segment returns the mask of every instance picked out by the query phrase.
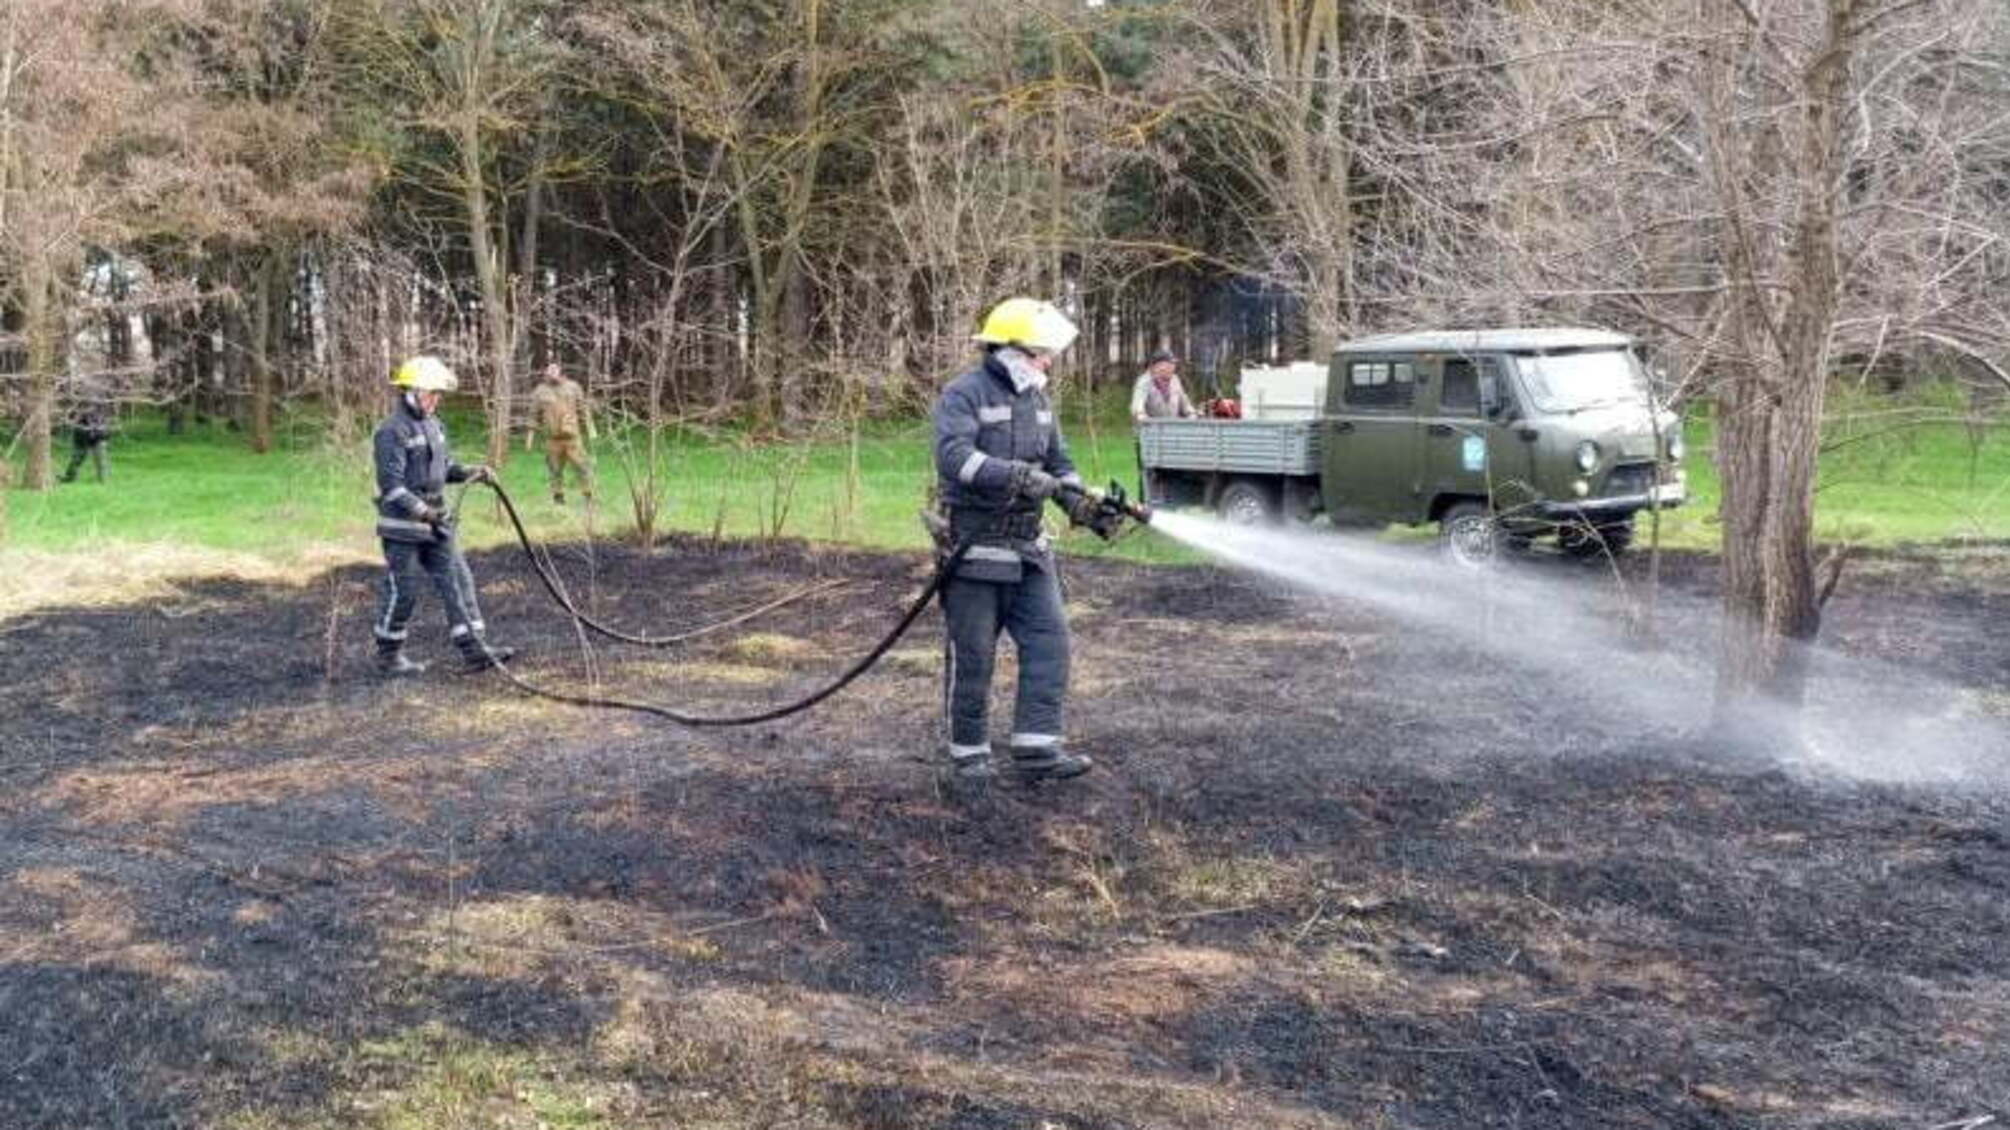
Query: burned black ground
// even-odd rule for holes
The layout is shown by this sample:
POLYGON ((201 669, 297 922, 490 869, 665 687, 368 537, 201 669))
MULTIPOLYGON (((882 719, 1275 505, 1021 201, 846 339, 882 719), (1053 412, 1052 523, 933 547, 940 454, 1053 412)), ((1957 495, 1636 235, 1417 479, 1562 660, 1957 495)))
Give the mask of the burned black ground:
MULTIPOLYGON (((389 687, 368 676, 369 571, 345 569, 300 589, 208 582, 150 606, 49 611, 0 625, 0 1016, 0 1126, 563 1125, 613 1126, 1122 1127, 1187 1126, 1926 1127, 2010 1111, 2010 792, 1990 773, 1928 786, 1868 782, 1797 762, 1725 761, 1701 736, 1707 700, 1682 724, 1597 708, 1597 686, 1561 687, 1449 639, 1214 570, 1081 563, 1069 572, 1079 651, 1072 728, 1103 769, 1083 782, 966 807, 941 797, 928 766, 937 700, 933 620, 855 689, 807 717, 749 731, 697 732, 526 700, 493 680, 443 674, 389 687)), ((659 557, 572 548, 559 561, 604 618, 655 630, 702 623, 825 578, 858 583, 677 652, 583 651, 512 554, 476 561, 497 634, 528 648, 525 675, 718 711, 785 700, 840 668, 919 585, 913 558, 688 541, 659 557)), ((1975 728, 2005 726, 2010 579, 1992 561, 1941 552, 1860 562, 1832 605, 1824 640, 1840 654, 1888 662, 1972 702, 1975 728)), ((1662 646, 1694 652, 1680 626, 1710 608, 1714 566, 1686 556, 1669 560, 1662 646)))

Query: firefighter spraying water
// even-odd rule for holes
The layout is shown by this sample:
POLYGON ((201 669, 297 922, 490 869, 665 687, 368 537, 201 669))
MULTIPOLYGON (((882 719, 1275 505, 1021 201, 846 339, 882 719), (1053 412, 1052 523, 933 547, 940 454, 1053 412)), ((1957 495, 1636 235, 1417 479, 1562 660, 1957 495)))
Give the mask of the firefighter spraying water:
MULTIPOLYGON (((477 631, 470 645, 517 688, 570 704, 635 711, 695 727, 743 726, 778 720, 823 702, 870 669, 939 596, 944 610, 948 767, 959 786, 981 788, 996 776, 984 727, 992 660, 1000 633, 1011 633, 1021 656, 1019 695, 1009 746, 1012 774, 1027 783, 1076 777, 1093 766, 1089 757, 1064 748, 1062 724, 1070 648, 1054 556, 1040 511, 1051 500, 1076 524, 1107 540, 1116 537, 1126 522, 1147 523, 1153 515, 1113 481, 1106 492, 1088 488, 1074 470, 1045 389, 1047 368, 1077 335, 1073 324, 1050 303, 1014 298, 995 307, 974 339, 984 351, 979 365, 947 384, 935 411, 939 511, 922 516, 938 546, 932 578, 891 630, 839 676, 814 692, 782 706, 744 715, 704 716, 653 703, 558 690, 531 682, 505 665, 506 653, 487 651, 477 631)), ((669 646, 725 625, 663 637, 636 636, 600 623, 582 612, 532 544, 513 500, 492 475, 472 469, 449 477, 485 484, 492 489, 547 593, 586 632, 640 646, 669 646)), ((415 525, 451 527, 451 514, 422 498, 426 511, 409 520, 415 525)))

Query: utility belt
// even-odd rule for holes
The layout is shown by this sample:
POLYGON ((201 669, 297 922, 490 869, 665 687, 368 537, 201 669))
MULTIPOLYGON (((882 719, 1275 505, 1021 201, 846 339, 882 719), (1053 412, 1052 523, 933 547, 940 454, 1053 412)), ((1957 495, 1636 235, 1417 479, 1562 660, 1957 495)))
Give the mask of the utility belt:
MULTIPOLYGON (((384 512, 383 497, 379 496, 376 500, 379 510, 379 516, 376 523, 376 532, 381 540, 426 544, 434 543, 440 540, 439 530, 432 524, 384 512)), ((422 494, 413 492, 425 505, 436 511, 442 511, 446 508, 444 494, 422 494)))
POLYGON ((950 530, 957 541, 973 536, 981 542, 1033 543, 1039 540, 1044 531, 1040 509, 1013 509, 1004 512, 967 507, 951 507, 950 512, 950 530))
MULTIPOLYGON (((436 509, 443 509, 446 504, 444 493, 430 494, 412 491, 411 494, 427 506, 436 509)), ((385 496, 380 495, 373 498, 373 503, 381 507, 383 505, 385 496)))
POLYGON ((946 529, 951 547, 969 539, 971 544, 957 570, 958 578, 997 583, 1019 583, 1027 566, 1051 569, 1050 552, 1038 509, 990 510, 966 507, 950 507, 946 529))

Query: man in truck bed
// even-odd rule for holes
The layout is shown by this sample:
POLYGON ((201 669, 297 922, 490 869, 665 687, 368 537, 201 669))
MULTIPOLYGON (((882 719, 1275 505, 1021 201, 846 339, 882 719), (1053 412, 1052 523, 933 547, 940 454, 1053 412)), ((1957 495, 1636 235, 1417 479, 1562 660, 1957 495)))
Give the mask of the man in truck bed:
POLYGON ((1169 350, 1160 350, 1152 356, 1146 370, 1135 381, 1130 410, 1134 423, 1160 418, 1190 418, 1198 415, 1177 374, 1178 357, 1169 350))

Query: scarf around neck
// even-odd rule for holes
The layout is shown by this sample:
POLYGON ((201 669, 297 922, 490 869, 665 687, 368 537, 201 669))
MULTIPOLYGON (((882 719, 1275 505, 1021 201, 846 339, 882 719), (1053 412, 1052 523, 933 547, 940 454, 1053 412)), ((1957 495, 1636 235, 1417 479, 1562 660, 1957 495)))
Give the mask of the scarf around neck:
POLYGON ((1012 382, 1015 393, 1022 395, 1030 389, 1043 389, 1048 381, 1048 375, 1033 364, 1031 357, 1023 351, 1011 346, 1006 346, 997 350, 995 356, 1005 368, 1012 382))

